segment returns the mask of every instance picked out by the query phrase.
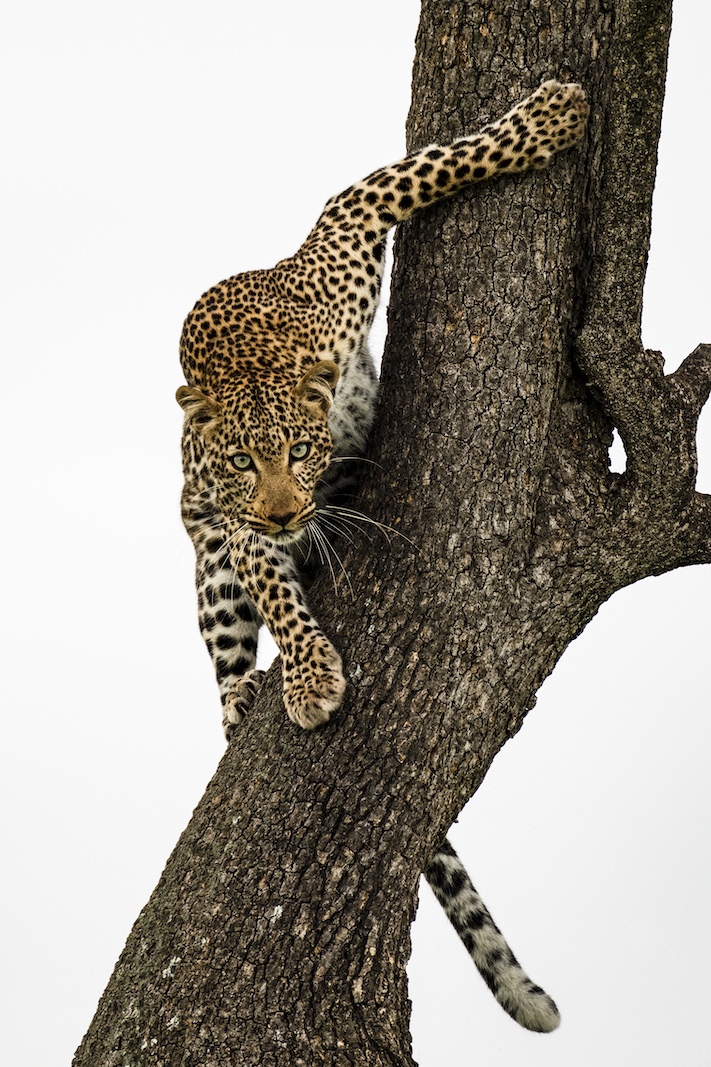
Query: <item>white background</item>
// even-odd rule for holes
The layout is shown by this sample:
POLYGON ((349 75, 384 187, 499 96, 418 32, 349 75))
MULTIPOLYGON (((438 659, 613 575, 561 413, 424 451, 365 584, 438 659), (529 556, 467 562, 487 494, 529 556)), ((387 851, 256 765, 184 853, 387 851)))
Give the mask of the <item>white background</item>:
MULTIPOLYGON (((328 2, 28 2, 6 14, 0 68, 3 85, 2 249, 3 617, 0 1061, 10 1067, 58 1067, 69 1064, 129 931, 223 751, 216 690, 195 622, 191 548, 179 522, 178 336, 183 317, 203 289, 238 270, 268 265, 297 248, 328 196, 402 152, 418 6, 415 0, 328 2)), ((469 1064, 580 1067, 711 1063, 708 785, 708 622, 711 569, 694 568, 640 584, 613 597, 564 657, 516 740, 507 745, 451 836, 522 961, 558 1000, 565 1021, 557 1034, 540 1036, 520 1031, 494 1003, 426 888, 415 929, 411 981, 415 1054, 422 1067, 469 1064)), ((646 301, 645 342, 663 350, 671 368, 711 333, 709 295, 709 7, 700 0, 677 3, 646 301)), ((704 423, 701 487, 711 492, 711 418, 704 423)))

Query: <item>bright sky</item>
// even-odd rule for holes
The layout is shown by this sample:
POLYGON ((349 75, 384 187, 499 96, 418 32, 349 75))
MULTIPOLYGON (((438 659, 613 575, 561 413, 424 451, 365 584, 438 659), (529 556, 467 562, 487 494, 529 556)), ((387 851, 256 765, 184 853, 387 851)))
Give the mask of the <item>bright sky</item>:
MULTIPOLYGON (((217 693, 195 620, 191 548, 179 522, 178 336, 183 317, 204 288, 238 270, 268 265, 297 248, 328 196, 402 152, 418 6, 415 0, 362 0, 357 8, 314 0, 260 3, 70 0, 16 5, 6 15, 0 78, 4 84, 3 261, 5 518, 2 528, 6 597, 2 690, 0 960, 0 1060, 14 1067, 66 1067, 82 1037, 123 943, 223 751, 217 693)), ((415 927, 411 982, 415 1055, 422 1067, 538 1067, 708 1065, 711 1030, 708 664, 711 569, 694 568, 643 583, 614 597, 567 652, 516 740, 506 746, 451 837, 525 967, 556 998, 564 1017, 560 1032, 541 1036, 520 1031, 496 1006, 426 888, 415 927)), ((674 366, 702 340, 711 341, 708 99, 711 14, 703 0, 678 2, 660 159, 644 338, 674 366)), ((711 414, 702 427, 702 488, 711 492, 711 414)))

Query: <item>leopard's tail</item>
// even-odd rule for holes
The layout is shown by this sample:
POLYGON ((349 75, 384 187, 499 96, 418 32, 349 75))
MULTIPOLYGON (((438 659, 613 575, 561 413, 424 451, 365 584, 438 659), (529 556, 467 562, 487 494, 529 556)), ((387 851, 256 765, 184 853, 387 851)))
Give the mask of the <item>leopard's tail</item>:
POLYGON ((554 1001, 538 986, 530 980, 519 964, 472 883, 463 865, 449 842, 446 840, 424 872, 425 877, 465 946, 477 968, 498 1002, 511 1017, 522 1026, 532 1031, 549 1032, 557 1028, 560 1022, 560 1016, 554 1001))

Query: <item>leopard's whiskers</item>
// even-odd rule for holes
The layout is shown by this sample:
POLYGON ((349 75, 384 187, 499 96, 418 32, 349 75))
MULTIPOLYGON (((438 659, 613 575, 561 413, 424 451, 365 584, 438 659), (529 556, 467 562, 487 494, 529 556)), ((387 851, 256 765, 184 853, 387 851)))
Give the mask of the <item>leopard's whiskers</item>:
POLYGON ((385 469, 380 463, 364 456, 332 456, 330 462, 332 463, 355 462, 360 462, 369 464, 376 467, 382 471, 385 469))
POLYGON ((319 512, 324 512, 333 518, 338 518, 355 526, 362 523, 379 530, 390 544, 392 535, 400 537, 417 550, 418 546, 408 537, 399 530, 373 519, 357 510, 338 505, 331 505, 327 504, 322 506, 319 512))
POLYGON ((350 577, 341 557, 330 540, 319 527, 318 522, 320 516, 316 516, 316 520, 309 524, 313 527, 312 532, 317 544, 320 543, 324 553, 332 578, 334 591, 338 592, 338 584, 335 571, 332 563, 331 558, 337 563, 340 570, 348 585, 351 597, 355 597, 352 583, 350 577))

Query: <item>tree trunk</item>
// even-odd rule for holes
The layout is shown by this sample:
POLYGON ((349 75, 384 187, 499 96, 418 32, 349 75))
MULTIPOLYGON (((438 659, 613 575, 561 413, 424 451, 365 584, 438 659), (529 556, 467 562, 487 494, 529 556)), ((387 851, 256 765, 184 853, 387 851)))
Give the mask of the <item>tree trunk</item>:
POLYGON ((317 616, 343 655, 350 684, 343 709, 327 727, 310 734, 288 723, 279 701, 279 671, 272 671, 246 725, 226 754, 133 930, 74 1062, 75 1067, 205 1067, 411 1064, 406 968, 420 872, 505 741, 519 729, 541 683, 571 641, 615 590, 646 575, 711 559, 711 499, 695 493, 695 427, 711 381, 711 347, 701 346, 675 374, 664 378, 659 355, 641 348, 640 317, 670 18, 668 0, 552 0, 424 0, 415 61, 409 145, 452 140, 502 113, 549 75, 583 82, 593 111, 586 146, 556 159, 549 170, 480 187, 404 225, 398 236, 380 415, 362 495, 362 510, 403 534, 386 541, 360 541, 343 556, 353 588, 336 597, 324 575, 309 596, 317 616), (623 476, 608 472, 608 450, 614 425, 621 431, 629 462, 623 476))

